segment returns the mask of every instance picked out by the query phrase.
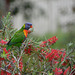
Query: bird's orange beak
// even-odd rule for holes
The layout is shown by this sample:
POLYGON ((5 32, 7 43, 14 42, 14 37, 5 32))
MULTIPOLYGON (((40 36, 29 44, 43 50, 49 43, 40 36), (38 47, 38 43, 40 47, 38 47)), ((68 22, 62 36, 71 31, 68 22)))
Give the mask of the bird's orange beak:
POLYGON ((33 26, 30 26, 31 29, 33 26))

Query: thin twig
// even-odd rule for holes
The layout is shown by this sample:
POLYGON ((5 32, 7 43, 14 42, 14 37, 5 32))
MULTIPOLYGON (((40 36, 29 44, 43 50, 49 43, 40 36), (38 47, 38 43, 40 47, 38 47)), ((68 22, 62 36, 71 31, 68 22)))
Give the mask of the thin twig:
POLYGON ((72 72, 75 71, 75 69, 73 69, 70 73, 69 75, 71 75, 72 72))
POLYGON ((13 51, 12 53, 11 51, 12 55, 17 62, 17 60, 15 56, 14 57, 13 51))
POLYGON ((10 73, 13 73, 3 68, 0 68, 0 69, 10 73))

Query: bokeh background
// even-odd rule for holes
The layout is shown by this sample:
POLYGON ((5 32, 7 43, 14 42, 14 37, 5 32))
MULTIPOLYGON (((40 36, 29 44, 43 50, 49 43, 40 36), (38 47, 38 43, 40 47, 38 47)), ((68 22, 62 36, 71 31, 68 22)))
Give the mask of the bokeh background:
MULTIPOLYGON (((6 15, 9 11, 10 11, 13 18, 12 19, 12 23, 13 21, 14 28, 20 29, 22 25, 26 22, 30 22, 32 23, 34 28, 34 32, 30 35, 34 35, 32 37, 36 38, 37 40, 39 37, 39 40, 45 40, 53 36, 59 37, 58 38, 58 42, 52 47, 59 48, 64 48, 66 45, 67 44, 71 42, 73 42, 74 44, 75 40, 75 0, 0 0, 0 19, 2 18, 2 16, 6 15)), ((0 21, 0 28, 2 28, 2 24, 1 20, 0 21)))

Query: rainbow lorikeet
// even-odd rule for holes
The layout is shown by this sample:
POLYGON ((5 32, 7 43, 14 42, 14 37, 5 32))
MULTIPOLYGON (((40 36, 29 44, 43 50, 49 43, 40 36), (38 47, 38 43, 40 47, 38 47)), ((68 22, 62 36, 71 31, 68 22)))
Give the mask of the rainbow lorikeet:
POLYGON ((25 23, 21 28, 21 29, 17 31, 9 41, 7 44, 6 50, 7 49, 8 50, 9 49, 13 46, 17 46, 20 47, 21 45, 26 39, 30 28, 32 28, 32 23, 25 23))

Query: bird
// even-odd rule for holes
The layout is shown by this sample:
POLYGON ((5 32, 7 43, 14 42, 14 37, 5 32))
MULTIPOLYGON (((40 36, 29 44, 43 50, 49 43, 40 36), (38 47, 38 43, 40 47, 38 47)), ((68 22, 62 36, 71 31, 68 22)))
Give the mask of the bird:
POLYGON ((16 32, 15 33, 11 38, 6 45, 7 45, 6 49, 8 50, 13 46, 15 46, 20 47, 23 42, 25 41, 28 35, 28 31, 30 33, 29 29, 32 28, 33 28, 32 23, 27 22, 27 23, 24 24, 21 28, 22 29, 20 29, 16 32))

